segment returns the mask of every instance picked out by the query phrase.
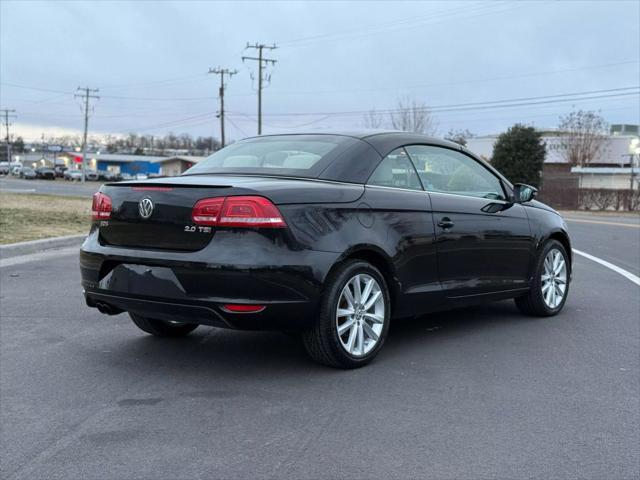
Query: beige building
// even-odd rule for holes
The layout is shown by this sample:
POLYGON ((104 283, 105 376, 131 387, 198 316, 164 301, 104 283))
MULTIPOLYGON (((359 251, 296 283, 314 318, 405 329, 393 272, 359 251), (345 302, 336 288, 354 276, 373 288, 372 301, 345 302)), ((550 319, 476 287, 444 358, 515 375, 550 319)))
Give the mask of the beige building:
POLYGON ((165 176, 176 176, 180 175, 193 165, 206 158, 202 156, 195 156, 179 155, 156 160, 155 162, 160 164, 160 175, 165 176))

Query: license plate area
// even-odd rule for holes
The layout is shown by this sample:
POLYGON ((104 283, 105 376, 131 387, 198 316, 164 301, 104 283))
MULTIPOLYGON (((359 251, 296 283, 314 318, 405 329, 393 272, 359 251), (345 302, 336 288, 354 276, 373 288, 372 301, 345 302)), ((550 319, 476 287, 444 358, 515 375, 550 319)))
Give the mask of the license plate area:
POLYGON ((150 297, 184 298, 186 295, 185 291, 178 279, 170 268, 164 267, 130 264, 119 264, 104 277, 99 283, 99 289, 120 293, 150 297))

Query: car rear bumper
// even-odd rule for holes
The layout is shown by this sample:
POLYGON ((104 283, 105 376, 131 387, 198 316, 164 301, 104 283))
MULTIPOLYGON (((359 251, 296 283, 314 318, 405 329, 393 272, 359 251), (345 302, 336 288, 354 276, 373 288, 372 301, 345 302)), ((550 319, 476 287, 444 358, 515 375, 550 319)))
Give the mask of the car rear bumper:
MULTIPOLYGON (((95 228, 81 248, 80 257, 81 276, 87 305, 112 314, 128 311, 153 318, 203 324, 227 328, 261 330, 296 330, 308 328, 315 322, 324 278, 338 257, 337 253, 306 250, 287 250, 286 246, 273 244, 246 262, 236 253, 223 249, 215 249, 215 240, 202 250, 195 252, 182 252, 136 249, 101 245, 95 228), (223 307, 229 305, 260 305, 265 307, 262 311, 254 313, 231 313, 223 307)), ((246 231, 244 237, 238 240, 247 241, 246 231)))

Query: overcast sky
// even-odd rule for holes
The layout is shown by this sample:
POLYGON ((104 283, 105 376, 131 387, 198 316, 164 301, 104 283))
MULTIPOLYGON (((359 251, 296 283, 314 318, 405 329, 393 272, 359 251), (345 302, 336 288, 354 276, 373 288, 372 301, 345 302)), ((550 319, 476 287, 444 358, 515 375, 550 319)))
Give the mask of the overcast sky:
POLYGON ((91 132, 160 134, 168 132, 219 136, 217 76, 207 74, 208 68, 220 66, 239 70, 227 84, 228 136, 235 139, 256 134, 255 62, 242 63, 241 56, 257 53, 244 48, 247 42, 275 43, 279 48, 265 53, 278 62, 267 70, 272 80, 264 92, 264 133, 297 130, 363 128, 363 111, 393 109, 398 97, 410 97, 432 106, 441 136, 451 128, 468 129, 477 134, 497 133, 516 122, 554 128, 560 115, 577 108, 600 110, 609 123, 640 123, 639 90, 619 90, 640 85, 640 5, 639 1, 423 2, 187 2, 34 2, 1 0, 0 5, 0 107, 17 109, 12 131, 29 138, 82 128, 82 114, 72 92, 80 85, 101 89, 90 122, 91 132), (528 104, 499 109, 494 105, 468 105, 499 100, 532 99, 515 102, 528 104))

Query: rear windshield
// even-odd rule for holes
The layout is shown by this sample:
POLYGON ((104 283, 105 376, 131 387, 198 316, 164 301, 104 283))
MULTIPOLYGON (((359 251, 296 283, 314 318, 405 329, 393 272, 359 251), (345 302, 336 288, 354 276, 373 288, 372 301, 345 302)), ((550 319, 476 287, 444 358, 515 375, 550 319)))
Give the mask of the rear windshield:
POLYGON ((337 155, 354 142, 354 138, 334 135, 279 135, 247 139, 228 146, 213 154, 186 171, 183 175, 218 173, 239 173, 273 175, 281 175, 303 177, 315 177, 335 159, 337 155))

